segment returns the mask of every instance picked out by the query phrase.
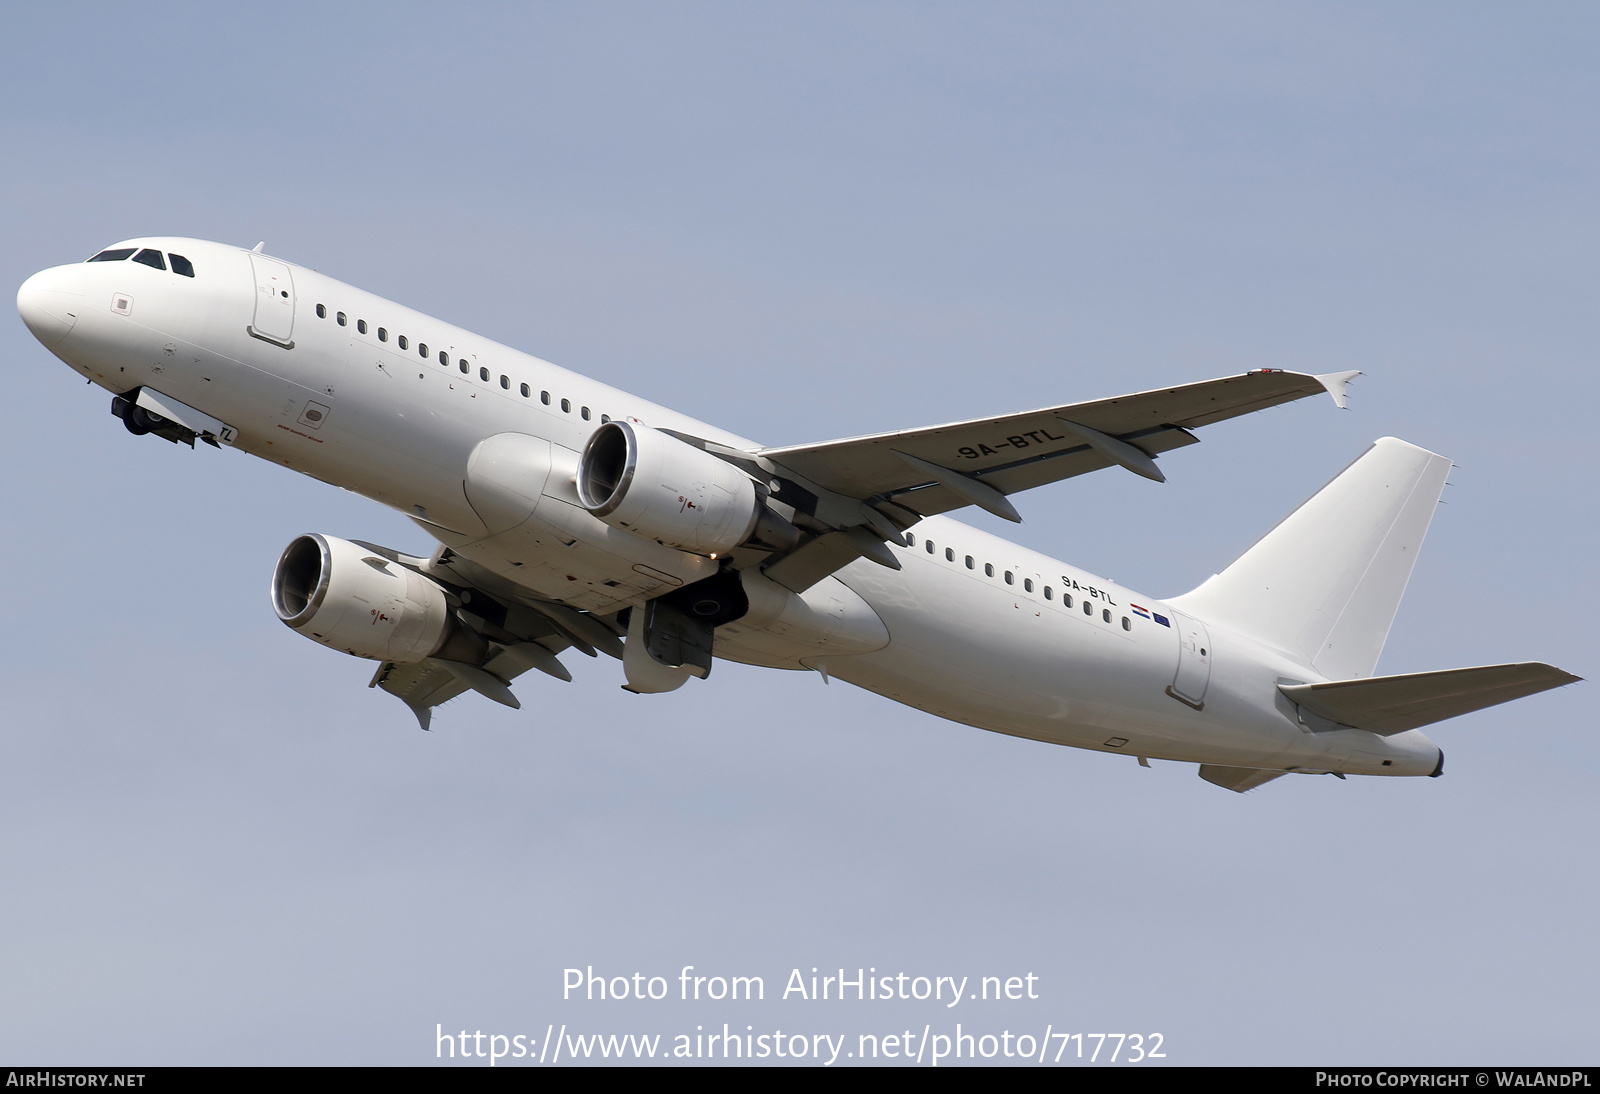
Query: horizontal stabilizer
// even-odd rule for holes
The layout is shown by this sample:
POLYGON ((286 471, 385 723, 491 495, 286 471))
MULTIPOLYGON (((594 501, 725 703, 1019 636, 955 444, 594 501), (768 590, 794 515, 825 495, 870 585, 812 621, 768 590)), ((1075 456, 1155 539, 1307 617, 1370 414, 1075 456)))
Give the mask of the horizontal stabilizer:
POLYGON ((1253 789, 1287 773, 1282 770, 1267 770, 1208 764, 1204 764, 1199 767, 1198 775, 1203 779, 1216 785, 1241 793, 1253 789))
POLYGON ((1382 735, 1391 735, 1579 681, 1581 678, 1544 663, 1518 663, 1411 674, 1296 685, 1280 685, 1280 691, 1303 708, 1338 723, 1382 735))

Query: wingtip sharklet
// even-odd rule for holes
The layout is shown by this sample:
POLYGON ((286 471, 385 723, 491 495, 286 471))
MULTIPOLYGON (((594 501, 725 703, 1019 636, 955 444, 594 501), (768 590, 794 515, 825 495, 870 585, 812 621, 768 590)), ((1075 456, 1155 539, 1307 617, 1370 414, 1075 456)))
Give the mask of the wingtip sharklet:
POLYGON ((1359 370, 1325 374, 1314 374, 1313 378, 1317 380, 1331 396, 1338 409, 1347 409, 1348 387, 1351 381, 1364 374, 1359 370))

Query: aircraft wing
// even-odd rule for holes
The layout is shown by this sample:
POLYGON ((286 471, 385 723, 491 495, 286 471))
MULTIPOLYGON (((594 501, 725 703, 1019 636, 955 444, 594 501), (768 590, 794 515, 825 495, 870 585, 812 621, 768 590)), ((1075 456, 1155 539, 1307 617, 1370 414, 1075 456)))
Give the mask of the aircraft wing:
POLYGON ((1342 408, 1345 404, 1345 387, 1358 371, 1320 376, 1263 368, 1240 375, 1010 415, 817 443, 761 449, 757 454, 833 492, 879 505, 886 502, 908 511, 916 519, 975 504, 1013 520, 1021 520, 1004 496, 1117 464, 1160 482, 1164 480, 1153 458, 1163 452, 1198 442, 1191 429, 1327 391, 1342 408))
POLYGON ((432 709, 472 689, 511 708, 520 708, 520 703, 506 685, 524 673, 536 668, 559 679, 570 682, 571 676, 555 655, 570 644, 557 636, 538 641, 496 645, 496 653, 480 667, 433 658, 414 663, 382 662, 368 686, 382 689, 399 698, 410 708, 424 730, 430 729, 432 709))
POLYGON ((393 694, 409 707, 424 730, 430 729, 432 710, 471 689, 515 710, 521 703, 506 685, 533 668, 568 683, 573 677, 556 655, 572 647, 592 657, 600 650, 620 659, 625 651, 615 631, 595 617, 560 604, 525 598, 510 582, 442 547, 431 561, 360 540, 358 544, 395 563, 442 580, 458 593, 472 595, 470 604, 463 598, 455 607, 459 617, 491 642, 490 655, 481 665, 471 665, 432 656, 413 663, 382 661, 368 686, 393 694))

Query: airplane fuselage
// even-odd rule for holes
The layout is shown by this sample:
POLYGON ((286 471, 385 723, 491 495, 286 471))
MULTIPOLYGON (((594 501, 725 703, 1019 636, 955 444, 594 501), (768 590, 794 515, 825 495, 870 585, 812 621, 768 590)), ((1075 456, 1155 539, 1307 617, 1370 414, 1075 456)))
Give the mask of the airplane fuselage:
MULTIPOLYGON (((409 516, 451 551, 516 589, 602 616, 717 572, 717 561, 604 526, 584 509, 570 480, 587 439, 605 421, 629 420, 747 452, 756 443, 298 266, 230 246, 188 239, 150 238, 117 245, 180 254, 193 264, 194 277, 126 260, 72 264, 35 275, 18 296, 30 325, 52 352, 88 379, 117 395, 145 387, 229 425, 232 447, 371 498, 409 516), (553 470, 522 504, 474 487, 469 463, 493 454, 490 438, 530 438, 549 445, 553 470)), ((1417 730, 1388 735, 1305 725, 1277 687, 1327 679, 1293 654, 944 516, 923 518, 893 547, 899 571, 860 558, 798 597, 776 589, 772 606, 716 630, 716 656, 775 668, 814 669, 943 718, 1010 735, 1134 756, 1240 767, 1424 776, 1439 769, 1440 750, 1417 730)))

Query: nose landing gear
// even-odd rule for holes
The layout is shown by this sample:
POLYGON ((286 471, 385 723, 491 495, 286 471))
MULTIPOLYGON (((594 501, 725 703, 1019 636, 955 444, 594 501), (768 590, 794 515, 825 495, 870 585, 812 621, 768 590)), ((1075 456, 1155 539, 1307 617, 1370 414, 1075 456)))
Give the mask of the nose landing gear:
POLYGON ((113 414, 121 419, 128 432, 136 436, 153 434, 174 443, 183 443, 193 447, 197 437, 215 445, 215 441, 209 436, 200 435, 195 431, 138 403, 139 388, 114 398, 111 409, 113 414))
POLYGON ((122 415, 123 424, 130 433, 140 436, 156 431, 169 424, 167 419, 155 414, 136 404, 125 404, 122 415))

